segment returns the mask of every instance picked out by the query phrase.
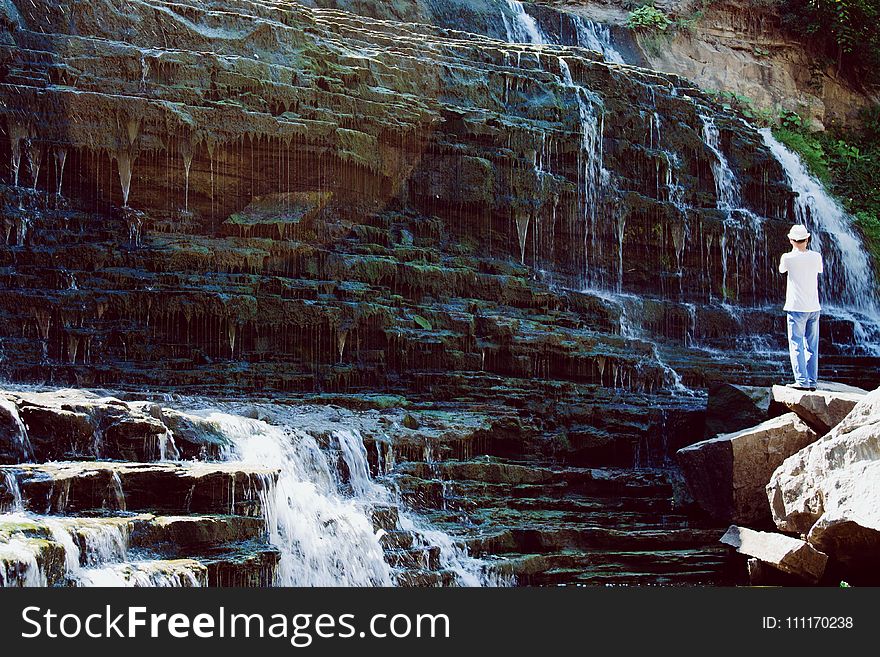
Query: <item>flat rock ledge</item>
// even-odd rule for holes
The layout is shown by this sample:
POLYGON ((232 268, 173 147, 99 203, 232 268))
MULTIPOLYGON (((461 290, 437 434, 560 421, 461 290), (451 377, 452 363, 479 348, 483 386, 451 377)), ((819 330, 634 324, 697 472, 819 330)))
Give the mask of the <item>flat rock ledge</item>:
POLYGON ((817 550, 805 541, 778 533, 757 531, 742 527, 732 525, 721 538, 721 542, 734 548, 737 552, 754 558, 783 572, 803 579, 810 583, 816 583, 823 577, 829 556, 817 550))
POLYGON ((822 382, 816 391, 805 391, 778 385, 772 386, 772 395, 774 405, 795 413, 812 427, 820 435, 824 435, 844 419, 852 410, 869 392, 862 389, 841 384, 822 382))

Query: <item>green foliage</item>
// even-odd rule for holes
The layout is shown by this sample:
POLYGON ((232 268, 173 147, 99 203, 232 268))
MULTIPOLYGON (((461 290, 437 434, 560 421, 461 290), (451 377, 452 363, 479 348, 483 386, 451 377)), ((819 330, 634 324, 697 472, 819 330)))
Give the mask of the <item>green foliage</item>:
POLYGON ((710 95, 726 109, 737 109, 750 123, 759 127, 766 127, 776 124, 778 117, 775 111, 769 108, 760 108, 756 107, 753 100, 744 95, 728 91, 705 90, 710 95))
POLYGON ((414 315, 413 319, 418 326, 425 330, 432 330, 432 326, 430 322, 422 316, 418 315, 414 315))
POLYGON ((626 24, 629 28, 646 32, 665 31, 672 24, 672 20, 664 13, 660 10, 656 9, 652 4, 645 4, 629 13, 626 24))
POLYGON ((860 211, 855 214, 856 224, 864 236, 865 242, 873 256, 875 263, 880 263, 880 217, 879 219, 876 209, 873 213, 868 211, 860 211))
POLYGON ((822 181, 826 183, 830 182, 830 176, 825 148, 819 133, 811 133, 803 118, 794 112, 784 111, 780 115, 778 126, 774 127, 773 131, 776 138, 790 149, 798 153, 809 170, 822 181))
POLYGON ((794 31, 807 38, 809 42, 823 49, 837 64, 838 68, 855 82, 880 83, 880 2, 876 0, 780 0, 781 12, 787 25, 794 31))

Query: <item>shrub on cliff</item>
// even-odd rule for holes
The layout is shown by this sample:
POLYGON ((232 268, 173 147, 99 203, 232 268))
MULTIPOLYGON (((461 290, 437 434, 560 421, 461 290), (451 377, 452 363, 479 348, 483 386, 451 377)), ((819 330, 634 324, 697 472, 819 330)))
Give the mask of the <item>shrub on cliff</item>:
POLYGON ((651 4, 646 4, 630 12, 627 19, 626 26, 632 29, 649 32, 664 31, 672 24, 671 19, 651 4))

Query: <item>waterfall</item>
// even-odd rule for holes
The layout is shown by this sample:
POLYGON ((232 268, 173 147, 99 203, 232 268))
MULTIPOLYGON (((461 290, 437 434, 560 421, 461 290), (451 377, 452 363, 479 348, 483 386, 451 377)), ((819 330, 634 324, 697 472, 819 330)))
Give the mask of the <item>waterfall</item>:
POLYGON ((839 305, 863 312, 873 318, 875 323, 880 321, 873 271, 869 258, 853 228, 851 219, 844 210, 826 191, 821 183, 809 173, 797 155, 782 144, 774 137, 770 128, 759 130, 765 143, 782 167, 790 186, 795 193, 794 206, 796 222, 804 224, 812 234, 811 247, 822 253, 825 263, 824 286, 820 286, 820 292, 830 305, 839 305))
POLYGON ((711 117, 700 115, 703 126, 703 135, 704 141, 714 155, 711 165, 715 184, 717 199, 717 208, 723 210, 731 210, 739 207, 741 193, 738 181, 721 149, 720 142, 720 134, 711 117))
POLYGON ((508 9, 514 18, 512 23, 502 9, 501 14, 506 33, 507 41, 514 43, 545 44, 546 40, 534 18, 528 14, 523 4, 517 0, 505 0, 508 9))
POLYGON ((96 587, 151 587, 155 588, 182 587, 201 587, 206 585, 206 575, 203 567, 197 562, 183 559, 176 562, 136 561, 109 565, 99 568, 84 570, 75 583, 79 586, 96 587))
POLYGON ((7 492, 12 498, 12 503, 11 508, 0 507, 0 511, 22 512, 24 508, 20 487, 16 476, 12 471, 6 470, 4 473, 4 482, 7 492))
MULTIPOLYGON (((595 256, 599 248, 598 211, 604 178, 603 157, 603 122, 598 115, 602 112, 601 99, 592 92, 574 82, 570 69, 566 61, 560 56, 559 63, 564 84, 573 90, 578 104, 578 115, 581 138, 580 148, 578 152, 578 184, 579 206, 583 211, 584 231, 584 281, 594 286, 597 282, 592 274, 590 266, 591 256, 595 256)), ((622 250, 622 236, 619 246, 622 250)), ((595 263, 599 260, 593 257, 595 263)))
POLYGON ((262 421, 211 411, 204 417, 230 440, 232 447, 225 455, 226 459, 247 464, 274 464, 280 469, 279 481, 260 495, 271 544, 279 548, 281 555, 277 573, 277 584, 287 586, 389 586, 392 582, 390 566, 384 561, 382 548, 365 509, 352 498, 345 496, 327 458, 311 435, 295 428, 274 426, 262 421))
POLYGON ((721 148, 719 131, 711 117, 699 114, 703 127, 703 140, 713 155, 711 165, 716 192, 716 208, 727 215, 723 221, 720 241, 722 264, 722 302, 740 298, 740 278, 747 278, 753 298, 762 286, 768 272, 767 246, 764 234, 764 219, 742 205, 742 190, 738 180, 721 148), (735 287, 728 286, 732 263, 735 269, 735 287))
POLYGON ((625 64, 624 60, 620 53, 612 44, 610 30, 607 25, 601 24, 577 15, 571 14, 576 32, 578 46, 602 53, 606 61, 614 63, 625 64))
POLYGON ((33 458, 33 449, 28 434, 27 428, 21 418, 17 405, 7 398, 0 398, 0 409, 4 410, 8 413, 16 427, 18 442, 21 452, 22 462, 27 462, 33 458))
MULTIPOLYGON (((143 561, 135 565, 127 561, 127 552, 129 545, 129 530, 126 522, 112 522, 102 519, 49 517, 32 515, 19 510, 2 516, 3 520, 10 525, 20 524, 24 526, 37 522, 45 526, 52 538, 63 550, 65 583, 77 586, 169 586, 162 580, 177 581, 180 577, 162 577, 162 570, 168 566, 159 562, 143 561), (126 576, 135 571, 139 576, 126 576)), ((0 580, 0 586, 48 586, 47 576, 38 556, 42 540, 14 536, 0 545, 0 556, 20 565, 14 582, 0 580)), ((0 574, 5 574, 0 567, 0 574)))
MULTIPOLYGON (((279 425, 212 410, 199 413, 231 442, 224 458, 247 464, 275 464, 280 470, 279 481, 260 495, 270 541, 282 552, 275 583, 285 586, 391 586, 394 582, 392 570, 385 560, 380 540, 382 531, 374 531, 370 514, 375 505, 400 504, 390 490, 371 478, 362 437, 357 429, 322 424, 317 426, 296 425, 298 411, 274 406, 267 411, 279 425), (330 438, 330 448, 336 448, 347 473, 347 478, 319 444, 310 431, 330 438)), ((489 585, 503 583, 486 572, 487 563, 470 557, 447 535, 423 527, 419 519, 400 512, 401 528, 413 530, 417 542, 439 546, 442 567, 455 572, 461 585, 489 585)))

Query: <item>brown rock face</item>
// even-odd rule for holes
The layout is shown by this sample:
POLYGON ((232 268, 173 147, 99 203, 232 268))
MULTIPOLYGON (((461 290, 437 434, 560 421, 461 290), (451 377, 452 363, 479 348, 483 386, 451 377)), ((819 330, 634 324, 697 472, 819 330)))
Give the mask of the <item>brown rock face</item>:
POLYGON ((758 426, 697 443, 679 450, 676 455, 694 499, 706 512, 719 520, 762 526, 771 524, 772 520, 765 490, 770 477, 784 459, 816 440, 817 436, 797 415, 791 413, 764 422, 758 426))
POLYGON ((738 552, 758 559, 782 571, 802 578, 812 583, 818 582, 824 573, 828 557, 804 541, 781 534, 757 531, 732 525, 721 538, 721 542, 731 546, 738 552))

